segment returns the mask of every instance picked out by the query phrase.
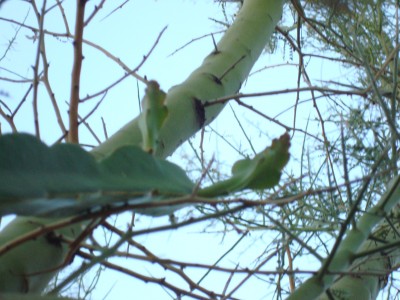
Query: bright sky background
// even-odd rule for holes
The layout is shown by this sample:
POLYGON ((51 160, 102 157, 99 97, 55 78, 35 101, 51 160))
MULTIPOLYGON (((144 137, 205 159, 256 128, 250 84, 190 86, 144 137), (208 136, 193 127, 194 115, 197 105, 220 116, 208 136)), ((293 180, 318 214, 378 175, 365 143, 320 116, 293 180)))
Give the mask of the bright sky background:
MULTIPOLYGON (((85 31, 85 38, 100 45, 119 58, 131 68, 135 67, 152 46, 163 28, 168 26, 153 53, 138 73, 158 81, 164 91, 184 80, 213 48, 212 40, 209 36, 193 43, 171 56, 174 51, 193 39, 223 29, 210 18, 224 21, 221 5, 210 0, 131 0, 123 8, 106 17, 124 1, 109 1, 85 31)), ((202 226, 192 226, 173 231, 136 238, 150 250, 161 256, 194 262, 213 263, 231 247, 242 235, 234 232, 224 236, 213 233, 223 228, 219 225, 201 234, 202 226)), ((138 92, 135 78, 128 78, 109 92, 97 112, 87 121, 103 140, 101 117, 105 120, 109 136, 139 113, 138 94, 143 95, 144 86, 140 83, 138 92)), ((289 65, 297 63, 296 57, 291 61, 289 51, 279 51, 274 55, 264 54, 254 69, 271 68, 253 76, 245 85, 243 91, 259 92, 296 87, 296 68, 289 65), (286 67, 272 68, 281 63, 289 63, 286 67)), ((133 299, 171 299, 158 285, 149 284, 109 271, 102 276, 91 299, 117 299, 129 297, 133 299)), ((94 93, 112 83, 123 75, 124 71, 113 62, 89 46, 85 46, 83 67, 81 96, 94 93)), ((46 42, 51 75, 50 79, 60 103, 69 98, 72 51, 72 45, 67 39, 47 37, 46 42)), ((22 29, 6 58, 0 61, 0 77, 14 77, 6 70, 11 70, 29 78, 32 73, 31 67, 38 44, 32 42, 32 32, 22 29)), ((263 149, 273 138, 281 135, 285 131, 234 105, 236 114, 248 128, 248 133, 257 151, 263 149)), ((246 242, 242 241, 229 258, 223 261, 226 266, 235 267, 238 262, 243 266, 252 266, 252 262, 275 237, 265 235, 261 232, 252 232, 246 242)), ((233 117, 231 108, 227 107, 223 114, 212 126, 246 154, 252 153, 233 117)), ((47 97, 40 104, 41 130, 45 141, 50 144, 57 140, 61 133, 55 122, 54 114, 47 97)), ((237 151, 213 135, 209 138, 206 156, 209 160, 213 155, 226 165, 226 172, 238 157, 237 151)), ((295 94, 251 100, 251 104, 268 112, 269 116, 273 116, 294 105, 295 94)), ((36 24, 33 13, 24 2, 14 0, 5 2, 0 11, 0 17, 21 20, 28 14, 26 24, 36 24)), ((9 106, 14 108, 26 91, 26 85, 5 84, 2 80, 0 89, 8 92, 10 97, 4 99, 9 106)), ((33 124, 30 98, 17 118, 18 128, 33 134, 33 124)), ((253 281, 239 290, 235 296, 241 299, 254 299, 250 292, 266 289, 262 281, 253 281)), ((3 50, 15 33, 16 27, 0 20, 0 45, 3 50)), ((46 28, 52 31, 65 32, 64 25, 56 8, 46 19, 46 28)), ((162 276, 162 270, 146 264, 131 265, 131 260, 125 260, 121 264, 148 275, 162 276)), ((168 223, 167 218, 152 218, 140 217, 135 221, 138 229, 168 223)), ((305 122, 312 112, 312 102, 300 106, 298 122, 305 122)), ((218 277, 211 276, 206 280, 220 292, 229 275, 218 277)), ((190 166, 190 160, 186 160, 181 156, 189 152, 187 146, 185 151, 179 149, 173 159, 183 167, 190 166)), ((325 78, 325 66, 319 62, 311 62, 310 67, 315 63, 313 75, 317 75, 319 80, 325 78)), ((82 116, 93 108, 99 97, 80 106, 82 116)), ((86 129, 81 129, 81 140, 96 144, 86 129)), ((293 114, 292 109, 278 119, 291 125, 293 114)), ((74 0, 65 0, 64 6, 67 12, 73 12, 74 0)), ((130 215, 118 220, 122 227, 130 221, 130 215)), ((262 299, 272 299, 274 291, 266 291, 262 299)), ((9 132, 10 128, 1 119, 2 131, 9 132)), ((61 106, 66 123, 67 105, 61 106)), ((91 13, 94 1, 89 1, 87 12, 91 13)), ((73 32, 73 15, 67 15, 73 32)), ((204 270, 198 272, 194 278, 199 279, 204 274, 204 270)), ((329 76, 339 71, 333 68, 329 70, 329 76)), ((271 264, 269 269, 274 270, 277 265, 271 264)), ((194 146, 198 145, 198 139, 194 139, 194 146)), ((216 34, 214 38, 219 39, 220 35, 216 34)), ((240 281, 238 276, 233 282, 240 281)))

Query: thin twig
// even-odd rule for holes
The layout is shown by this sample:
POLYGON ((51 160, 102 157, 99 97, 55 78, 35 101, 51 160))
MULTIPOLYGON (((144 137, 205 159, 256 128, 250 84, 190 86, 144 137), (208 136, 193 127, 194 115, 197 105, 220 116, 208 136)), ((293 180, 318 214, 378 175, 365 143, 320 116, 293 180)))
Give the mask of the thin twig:
POLYGON ((95 7, 93 11, 89 16, 85 22, 84 23, 85 28, 91 21, 95 16, 103 7, 104 4, 106 0, 101 0, 101 2, 97 5, 95 5, 95 7))
POLYGON ((34 67, 33 68, 34 73, 33 86, 33 105, 34 121, 34 125, 36 137, 40 139, 39 113, 38 108, 38 91, 40 79, 39 74, 40 57, 42 49, 44 42, 44 22, 46 6, 47 1, 45 0, 43 2, 42 8, 40 14, 37 8, 35 1, 31 1, 32 6, 36 15, 37 20, 39 24, 39 29, 36 33, 38 36, 39 41, 38 42, 37 50, 34 67))

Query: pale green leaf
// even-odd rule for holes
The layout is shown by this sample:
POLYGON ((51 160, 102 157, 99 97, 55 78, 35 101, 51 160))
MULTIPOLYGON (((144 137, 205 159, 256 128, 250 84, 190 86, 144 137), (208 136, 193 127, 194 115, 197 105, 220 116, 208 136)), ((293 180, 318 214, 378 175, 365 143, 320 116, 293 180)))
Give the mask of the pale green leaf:
POLYGON ((270 188, 278 184, 281 174, 282 169, 288 162, 290 155, 289 156, 290 139, 289 135, 286 133, 278 139, 274 139, 271 146, 259 153, 253 159, 245 158, 247 159, 237 161, 232 168, 232 176, 228 179, 214 184, 199 191, 199 195, 205 197, 213 197, 239 191, 246 189, 263 189, 270 188))

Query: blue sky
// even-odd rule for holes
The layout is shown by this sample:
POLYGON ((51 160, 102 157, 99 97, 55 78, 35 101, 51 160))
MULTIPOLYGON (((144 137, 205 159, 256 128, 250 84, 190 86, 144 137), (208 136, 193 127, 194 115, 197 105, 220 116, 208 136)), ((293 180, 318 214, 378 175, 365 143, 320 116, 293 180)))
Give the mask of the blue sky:
MULTIPOLYGON (((193 39, 214 32, 218 32, 224 27, 209 18, 225 21, 221 5, 210 0, 131 0, 122 8, 106 16, 125 1, 107 1, 104 7, 85 32, 85 38, 100 45, 119 58, 131 68, 135 67, 152 46, 163 28, 168 26, 154 51, 138 73, 158 81, 165 91, 184 80, 213 48, 212 38, 208 36, 192 43, 172 56, 170 54, 193 39)), ((164 257, 195 262, 213 263, 222 255, 240 238, 240 234, 233 232, 224 236, 216 233, 223 229, 220 223, 201 234, 202 226, 192 226, 175 231, 154 234, 137 238, 149 249, 164 257)), ((101 117, 105 120, 109 136, 139 113, 138 96, 143 95, 144 86, 140 83, 138 90, 136 78, 128 78, 109 92, 96 113, 87 121, 103 139, 101 117)), ((253 76, 244 86, 243 91, 260 92, 295 87, 297 72, 287 52, 278 51, 275 55, 264 54, 253 70, 271 67, 253 76), (271 66, 287 63, 285 67, 275 68, 271 66)), ((251 150, 233 117, 232 110, 228 107, 212 126, 233 144, 234 148, 213 134, 208 136, 206 157, 210 160, 213 155, 221 162, 221 170, 228 172, 233 162, 238 159, 237 149, 246 154, 251 154, 251 150)), ((48 36, 46 40, 48 58, 50 65, 50 79, 66 123, 67 100, 69 96, 72 53, 71 42, 65 38, 48 36)), ((114 272, 107 272, 100 280, 91 299, 101 299, 111 289, 107 299, 118 299, 131 294, 133 299, 171 299, 159 286, 145 283, 114 272)), ((94 93, 121 77, 125 72, 108 58, 89 46, 84 46, 81 96, 94 93)), ((0 63, 0 77, 5 76, 15 78, 22 76, 31 77, 31 68, 38 43, 32 43, 32 31, 21 29, 17 41, 7 55, 0 63), (10 74, 7 70, 17 71, 20 76, 10 74)), ((262 232, 252 232, 246 243, 240 244, 223 263, 234 268, 238 262, 251 267, 259 254, 272 249, 271 243, 276 236, 267 236, 262 232)), ((258 151, 270 143, 271 139, 284 133, 282 129, 233 104, 236 112, 248 129, 247 133, 258 151)), ((50 103, 42 87, 40 101, 41 128, 45 142, 53 143, 60 135, 50 103)), ((296 97, 292 95, 254 99, 251 104, 273 116, 293 105, 296 97)), ((19 1, 7 1, 0 11, 0 17, 21 20, 27 15, 26 24, 36 25, 34 16, 28 5, 19 1)), ((15 107, 26 91, 26 84, 11 84, 0 81, 1 89, 9 91, 10 97, 3 100, 11 107, 15 107)), ((29 99, 19 113, 16 121, 22 130, 33 133, 31 103, 29 99)), ((147 275, 163 276, 163 270, 148 264, 133 264, 130 259, 117 262, 147 275)), ((15 25, 0 21, 0 44, 4 48, 18 29, 15 25)), ((51 31, 64 32, 65 27, 56 8, 46 19, 46 27, 51 31)), ((248 296, 251 291, 266 289, 263 281, 253 281, 234 294, 240 299, 255 299, 248 296)), ((138 229, 168 223, 167 218, 153 218, 140 217, 136 222, 138 229)), ((190 166, 191 158, 186 159, 190 150, 186 144, 172 159, 184 167, 190 166)), ((206 279, 209 285, 221 290, 229 276, 225 273, 222 277, 213 274, 206 279)), ((75 1, 67 0, 63 3, 73 31, 73 9, 75 1)), ((299 108, 299 122, 305 122, 309 116, 311 104, 299 108)), ((92 109, 99 97, 81 105, 82 116, 92 109)), ((81 129, 81 139, 89 144, 96 143, 87 130, 81 129)), ((325 75, 322 70, 327 66, 316 63, 314 69, 319 79, 323 79, 325 75)), ((293 111, 281 115, 280 120, 292 125, 293 111)), ((131 220, 129 215, 118 219, 119 226, 124 227, 131 220)), ((270 299, 275 290, 266 291, 263 299, 270 299)), ((203 271, 193 271, 194 278, 201 278, 203 271)), ((7 132, 11 129, 2 121, 2 132, 7 132)), ((94 1, 90 1, 86 12, 92 12, 94 1)), ((192 140, 195 146, 200 142, 197 137, 192 140)), ((273 261, 268 268, 274 270, 276 265, 273 261)), ((330 76, 338 70, 330 69, 330 76)), ((221 35, 215 34, 216 41, 221 35)), ((236 6, 232 3, 231 10, 236 6)), ((242 278, 232 280, 237 282, 242 278)))

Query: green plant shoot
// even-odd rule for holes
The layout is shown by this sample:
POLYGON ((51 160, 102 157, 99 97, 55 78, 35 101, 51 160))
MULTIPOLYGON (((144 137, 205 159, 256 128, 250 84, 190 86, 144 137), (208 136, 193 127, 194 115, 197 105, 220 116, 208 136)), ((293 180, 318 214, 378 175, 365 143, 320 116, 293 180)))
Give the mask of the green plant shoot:
POLYGON ((166 93, 161 90, 158 83, 152 80, 147 83, 146 93, 141 103, 142 107, 142 113, 139 120, 139 127, 141 131, 142 135, 142 144, 143 150, 150 153, 154 153, 159 145, 159 141, 158 139, 160 130, 168 114, 168 110, 165 105, 166 93))
POLYGON ((289 157, 290 138, 287 132, 278 139, 274 139, 271 146, 259 153, 252 159, 247 158, 236 162, 232 168, 232 177, 226 180, 218 182, 206 188, 199 190, 198 195, 204 197, 214 197, 231 193, 247 189, 261 189, 270 188, 278 184, 281 175, 281 171, 288 161, 289 157))

